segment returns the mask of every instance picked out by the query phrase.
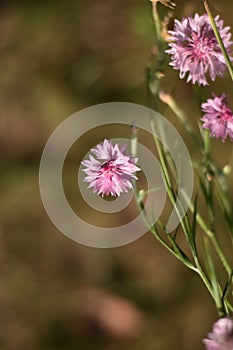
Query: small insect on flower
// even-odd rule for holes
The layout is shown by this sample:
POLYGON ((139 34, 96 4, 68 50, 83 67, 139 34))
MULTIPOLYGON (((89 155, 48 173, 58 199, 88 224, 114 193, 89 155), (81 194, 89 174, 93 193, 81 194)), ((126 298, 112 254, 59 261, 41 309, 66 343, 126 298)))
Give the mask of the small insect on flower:
POLYGON ((233 321, 232 319, 228 317, 223 317, 225 318, 220 318, 213 326, 212 332, 208 334, 208 337, 203 340, 203 344, 204 343, 207 350, 233 350, 233 321))
MULTIPOLYGON (((216 76, 223 77, 227 67, 226 62, 214 33, 207 13, 201 16, 195 14, 194 18, 190 17, 186 18, 181 21, 175 20, 174 30, 167 32, 171 35, 170 39, 171 43, 169 44, 170 48, 166 52, 171 55, 171 60, 170 65, 176 70, 180 71, 179 75, 182 80, 185 76, 187 72, 188 75, 187 82, 196 83, 199 85, 208 85, 206 75, 209 71, 209 75, 212 81, 215 81, 216 76)), ((223 21, 219 19, 219 15, 215 17, 215 22, 227 52, 230 56, 233 42, 231 40, 231 34, 229 33, 230 27, 223 27, 223 21)))
POLYGON ((212 99, 207 99, 207 102, 201 104, 203 112, 205 113, 201 120, 203 124, 202 128, 210 130, 210 137, 221 138, 224 142, 228 136, 232 142, 233 140, 233 115, 231 110, 228 106, 227 101, 227 97, 224 93, 219 97, 214 95, 212 99))
POLYGON ((119 196, 121 192, 128 192, 128 189, 132 188, 132 180, 137 180, 135 172, 142 170, 136 165, 137 159, 130 156, 125 153, 127 145, 121 146, 117 144, 113 144, 109 141, 105 139, 104 142, 91 149, 91 151, 97 158, 97 159, 90 155, 89 160, 85 160, 81 162, 86 168, 82 170, 87 174, 84 181, 90 183, 88 188, 93 188, 93 192, 99 194, 107 196, 111 194, 113 196, 119 196))

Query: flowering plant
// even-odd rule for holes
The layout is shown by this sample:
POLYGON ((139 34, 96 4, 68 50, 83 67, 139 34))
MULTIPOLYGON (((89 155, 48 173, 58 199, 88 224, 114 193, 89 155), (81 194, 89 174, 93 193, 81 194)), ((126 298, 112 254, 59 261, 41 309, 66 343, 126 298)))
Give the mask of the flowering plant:
MULTIPOLYGON (((137 178, 135 174, 141 169, 136 165, 138 159, 126 154, 125 148, 106 140, 91 150, 98 160, 91 156, 89 160, 83 161, 84 169, 86 176, 85 180, 96 194, 117 196, 134 186, 136 201, 148 224, 149 229, 165 248, 190 269, 199 275, 215 304, 220 319, 214 324, 212 332, 203 341, 207 350, 233 350, 233 321, 231 317, 233 310, 232 294, 233 276, 233 267, 222 247, 219 238, 219 233, 215 224, 215 202, 217 198, 225 223, 224 232, 229 235, 232 246, 233 240, 233 226, 232 199, 227 191, 225 179, 230 169, 229 164, 222 169, 213 159, 211 153, 211 138, 220 139, 219 148, 222 144, 220 140, 229 142, 233 141, 233 114, 228 104, 228 97, 225 91, 219 95, 215 94, 199 105, 203 113, 199 123, 200 131, 199 136, 194 130, 190 122, 171 94, 164 92, 161 88, 161 81, 164 75, 163 67, 166 62, 167 55, 170 55, 170 64, 174 70, 178 70, 180 79, 187 77, 187 83, 196 84, 200 86, 207 86, 218 77, 223 78, 228 71, 233 81, 232 54, 233 43, 231 40, 230 27, 224 25, 223 21, 218 15, 214 18, 206 1, 204 1, 205 14, 195 14, 179 21, 175 18, 173 31, 167 29, 171 15, 165 16, 162 26, 157 7, 159 0, 151 0, 153 19, 156 35, 156 44, 153 48, 146 67, 146 79, 150 103, 150 107, 158 111, 159 100, 166 104, 181 122, 188 135, 200 151, 202 159, 199 163, 193 162, 197 177, 199 188, 205 202, 205 213, 209 219, 204 219, 202 213, 198 206, 198 197, 191 201, 188 212, 182 215, 182 206, 176 205, 177 183, 175 165, 165 148, 155 135, 154 139, 157 149, 163 177, 167 193, 171 202, 175 207, 177 214, 181 219, 179 227, 172 233, 165 232, 165 225, 160 221, 153 225, 149 225, 147 213, 144 206, 144 194, 143 190, 138 191, 135 182, 137 178), (189 246, 187 251, 181 247, 177 238, 177 232, 182 230, 189 246), (220 262, 225 272, 224 278, 218 275, 215 262, 220 262), (198 240, 203 246, 203 254, 199 248, 198 240)), ((160 1, 163 5, 173 9, 175 5, 169 1, 160 1)), ((154 131, 154 121, 152 116, 151 121, 151 127, 154 131)), ((135 131, 133 137, 137 138, 135 131)))

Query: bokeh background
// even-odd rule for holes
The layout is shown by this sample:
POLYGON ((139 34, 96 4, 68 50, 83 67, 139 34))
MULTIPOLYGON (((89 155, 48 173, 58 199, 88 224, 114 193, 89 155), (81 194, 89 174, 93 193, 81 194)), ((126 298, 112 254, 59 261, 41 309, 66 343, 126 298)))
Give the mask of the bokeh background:
MULTIPOLYGON (((149 233, 130 245, 113 249, 96 249, 79 245, 62 235, 51 223, 43 207, 39 194, 38 173, 40 159, 43 148, 50 134, 68 116, 86 107, 103 102, 122 101, 149 105, 145 85, 145 67, 154 39, 154 30, 151 18, 151 3, 146 0, 113 0, 25 1, 0 1, 0 137, 1 161, 0 194, 0 350, 75 350, 79 349, 96 350, 127 350, 204 349, 201 340, 210 329, 217 316, 213 303, 199 279, 165 251, 149 233)), ((213 92, 218 93, 224 91, 232 95, 232 84, 228 78, 218 79, 209 87, 197 89, 178 79, 178 74, 167 66, 162 86, 165 90, 173 93, 195 128, 200 115, 199 104, 213 92)), ((65 168, 64 181, 68 196, 78 212, 81 207, 76 178, 79 162, 91 146, 104 138, 104 131, 96 131, 86 136, 72 152, 65 168)), ((195 12, 203 13, 202 1, 178 0, 174 16, 179 19, 195 12)), ((233 2, 217 0, 211 3, 214 13, 219 13, 227 25, 233 26, 232 14, 233 2)), ((213 141, 213 155, 223 165, 228 163, 232 144, 213 141)), ((174 115, 161 103, 161 112, 168 117, 183 135, 182 126, 176 123, 174 115)), ((191 154, 198 159, 198 150, 187 142, 191 154)), ((159 12, 164 15, 167 10, 159 3, 159 12)), ((232 192, 231 180, 228 189, 232 192)), ((105 217, 106 226, 110 219, 105 217)), ((123 217, 127 221, 127 211, 123 217)), ((117 217, 118 223, 124 219, 117 217)))

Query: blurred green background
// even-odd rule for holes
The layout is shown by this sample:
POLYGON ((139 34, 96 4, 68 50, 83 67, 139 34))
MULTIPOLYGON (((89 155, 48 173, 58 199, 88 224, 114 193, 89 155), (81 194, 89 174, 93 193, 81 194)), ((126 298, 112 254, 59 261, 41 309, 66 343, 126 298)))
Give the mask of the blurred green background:
MULTIPOLYGON (((145 83, 145 65, 154 41, 154 30, 151 18, 151 4, 148 0, 42 1, 0 1, 0 8, 0 100, 1 195, 0 248, 0 349, 13 350, 75 350, 79 349, 128 350, 202 349, 201 340, 209 330, 217 315, 212 302, 198 278, 166 252, 149 233, 132 244, 114 249, 96 249, 82 246, 68 239, 57 230, 50 221, 44 209, 39 195, 38 172, 41 154, 48 137, 57 126, 70 115, 86 107, 103 102, 122 101, 148 105, 145 83)), ((178 74, 167 66, 162 86, 167 91, 172 91, 194 125, 200 116, 199 102, 210 96, 211 92, 232 92, 230 79, 219 79, 209 87, 196 89, 177 78, 178 74)), ((75 193, 77 164, 99 136, 95 133, 80 142, 79 153, 72 156, 65 170, 65 185, 73 203, 80 209, 79 196, 75 193)), ((202 1, 177 1, 175 15, 178 19, 196 12, 203 13, 202 1)), ((211 2, 215 13, 220 13, 226 24, 233 26, 232 17, 233 4, 227 0, 211 2)), ((223 166, 228 161, 231 150, 231 144, 213 141, 213 152, 223 166)), ((167 115, 182 134, 182 127, 176 124, 174 116, 161 103, 161 112, 167 115)), ((199 152, 190 143, 190 152, 194 155, 199 152)), ((159 4, 160 14, 166 13, 166 9, 159 4)))

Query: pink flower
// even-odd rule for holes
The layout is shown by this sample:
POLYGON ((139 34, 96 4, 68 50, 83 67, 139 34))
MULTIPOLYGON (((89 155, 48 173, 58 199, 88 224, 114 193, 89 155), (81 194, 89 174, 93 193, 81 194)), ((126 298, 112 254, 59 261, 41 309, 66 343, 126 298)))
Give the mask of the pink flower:
POLYGON ((202 109, 205 114, 201 119, 204 122, 203 127, 205 129, 210 129, 210 136, 212 137, 221 138, 224 142, 229 135, 230 140, 233 141, 233 115, 230 109, 227 104, 227 98, 225 94, 223 94, 219 97, 213 95, 214 99, 209 99, 201 105, 202 109))
MULTIPOLYGON (((206 78, 208 70, 211 80, 214 81, 216 76, 223 77, 226 69, 227 68, 225 60, 212 28, 207 13, 201 16, 195 14, 194 18, 190 17, 183 19, 182 22, 175 20, 174 30, 169 32, 171 36, 170 50, 165 51, 171 55, 171 61, 170 65, 176 70, 180 71, 179 75, 182 80, 187 72, 188 74, 187 82, 191 82, 193 84, 198 83, 198 85, 208 85, 206 78)), ((233 43, 230 39, 232 35, 229 33, 230 27, 223 27, 223 21, 219 20, 219 16, 215 16, 215 21, 221 37, 229 55, 231 50, 230 50, 233 43)))
POLYGON ((212 332, 208 334, 208 338, 204 339, 203 341, 207 350, 233 350, 233 321, 230 317, 226 317, 224 318, 220 318, 213 326, 212 332))
POLYGON ((133 179, 137 179, 135 172, 140 171, 140 167, 136 166, 137 159, 131 157, 125 154, 126 146, 120 146, 117 144, 114 145, 109 141, 105 139, 102 144, 98 144, 95 148, 91 149, 91 152, 98 158, 96 159, 91 155, 89 156, 89 160, 82 161, 82 164, 87 168, 82 170, 88 175, 83 180, 90 183, 88 188, 93 188, 93 192, 98 194, 102 194, 102 196, 111 194, 113 196, 119 196, 121 192, 128 192, 128 189, 133 187, 131 182, 133 179), (98 161, 103 159, 103 162, 98 161))

